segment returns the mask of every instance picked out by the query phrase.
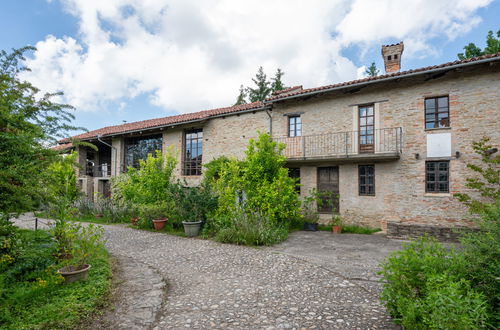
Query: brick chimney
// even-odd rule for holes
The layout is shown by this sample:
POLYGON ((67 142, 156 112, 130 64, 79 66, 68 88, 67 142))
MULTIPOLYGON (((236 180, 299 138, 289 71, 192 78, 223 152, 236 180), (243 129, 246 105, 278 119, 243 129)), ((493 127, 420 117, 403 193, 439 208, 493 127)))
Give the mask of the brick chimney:
POLYGON ((382 45, 382 54, 384 61, 385 69, 386 73, 392 73, 399 72, 401 68, 401 58, 404 48, 404 44, 402 40, 400 43, 389 45, 382 45))

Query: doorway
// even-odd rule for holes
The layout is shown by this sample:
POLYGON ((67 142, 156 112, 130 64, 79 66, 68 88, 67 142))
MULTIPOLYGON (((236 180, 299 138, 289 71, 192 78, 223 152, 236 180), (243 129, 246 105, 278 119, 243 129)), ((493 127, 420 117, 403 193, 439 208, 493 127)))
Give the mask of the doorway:
POLYGON ((317 190, 320 195, 321 205, 318 206, 318 211, 321 213, 331 213, 335 211, 335 214, 339 212, 339 166, 334 166, 332 167, 317 167, 317 190))

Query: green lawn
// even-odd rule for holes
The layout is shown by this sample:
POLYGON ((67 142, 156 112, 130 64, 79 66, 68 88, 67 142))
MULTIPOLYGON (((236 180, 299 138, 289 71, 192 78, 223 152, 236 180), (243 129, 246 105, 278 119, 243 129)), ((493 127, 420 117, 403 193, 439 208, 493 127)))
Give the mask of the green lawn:
POLYGON ((36 231, 20 230, 19 235, 22 242, 22 251, 19 258, 7 268, 0 271, 0 329, 66 329, 73 328, 97 311, 104 303, 111 286, 111 272, 108 253, 103 249, 91 262, 92 267, 89 271, 89 277, 86 281, 76 282, 71 284, 57 283, 58 278, 54 273, 57 268, 54 256, 54 243, 52 237, 48 232, 41 230, 36 231))

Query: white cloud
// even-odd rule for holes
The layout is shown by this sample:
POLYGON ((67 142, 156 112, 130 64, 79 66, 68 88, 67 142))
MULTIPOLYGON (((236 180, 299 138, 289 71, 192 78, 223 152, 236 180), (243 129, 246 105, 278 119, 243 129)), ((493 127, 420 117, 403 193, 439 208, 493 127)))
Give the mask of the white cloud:
POLYGON ((440 0, 413 0, 409 1, 395 0, 355 0, 352 5, 350 11, 338 25, 336 29, 339 34, 338 38, 342 46, 347 46, 354 43, 359 43, 368 46, 377 45, 390 38, 405 41, 405 56, 428 56, 438 52, 427 42, 432 38, 444 35, 451 41, 460 34, 468 32, 482 20, 474 13, 477 9, 488 5, 494 0, 458 0, 454 1, 440 0))
POLYGON ((286 71, 285 80, 289 85, 301 84, 307 87, 358 78, 364 70, 355 66, 352 61, 340 54, 344 48, 353 44, 369 47, 393 38, 405 40, 405 56, 417 56, 429 48, 428 39, 445 34, 450 39, 471 29, 480 19, 474 15, 476 9, 488 4, 490 0, 460 0, 456 2, 432 0, 407 1, 389 0, 374 1, 368 0, 320 0, 308 2, 297 0, 282 1, 180 0, 60 0, 68 12, 79 19, 79 35, 60 39, 50 36, 36 44, 37 51, 27 64, 33 70, 27 76, 34 84, 48 91, 62 90, 65 94, 65 101, 84 111, 103 109, 109 101, 116 101, 124 110, 126 99, 149 92, 151 102, 164 108, 187 112, 233 104, 241 83, 248 85, 260 64, 269 75, 279 67, 286 71))

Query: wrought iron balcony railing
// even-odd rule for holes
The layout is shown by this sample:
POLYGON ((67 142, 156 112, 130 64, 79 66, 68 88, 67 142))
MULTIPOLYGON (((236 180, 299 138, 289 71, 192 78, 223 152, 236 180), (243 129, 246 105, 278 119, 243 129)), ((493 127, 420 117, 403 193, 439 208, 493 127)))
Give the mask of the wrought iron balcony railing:
POLYGON ((103 163, 105 164, 97 165, 87 164, 86 169, 86 175, 94 177, 106 177, 111 176, 111 165, 109 164, 103 163))
POLYGON ((386 128, 371 130, 365 130, 345 132, 339 132, 293 137, 279 137, 273 138, 274 141, 284 143, 286 147, 283 154, 290 160, 334 159, 359 158, 398 157, 402 151, 402 127, 395 128, 386 128))

